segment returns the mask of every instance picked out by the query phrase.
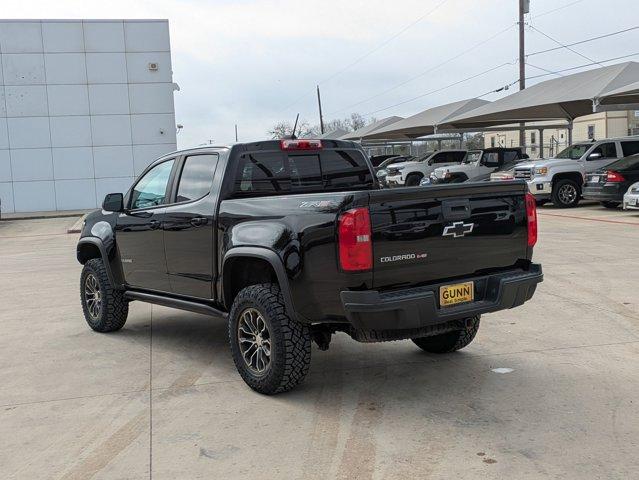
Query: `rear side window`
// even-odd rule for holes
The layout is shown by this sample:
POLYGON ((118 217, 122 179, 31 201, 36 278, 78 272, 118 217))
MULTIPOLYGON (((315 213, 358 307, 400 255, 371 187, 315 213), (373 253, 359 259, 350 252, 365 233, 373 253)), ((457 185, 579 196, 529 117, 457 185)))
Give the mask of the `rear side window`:
POLYGON ((207 154, 205 155, 196 155, 186 157, 178 185, 176 202, 192 201, 201 198, 209 193, 211 188, 218 157, 216 154, 207 154))
POLYGON ((274 193, 283 193, 290 190, 290 178, 287 170, 284 165, 284 160, 285 156, 281 153, 258 153, 254 154, 245 154, 240 157, 239 169, 235 184, 235 191, 246 193, 259 193, 263 194, 274 193))
POLYGON ((519 157, 518 152, 514 151, 505 151, 504 154, 504 162, 511 162, 515 160, 519 157))
POLYGON ((621 142, 621 144, 624 157, 625 156, 633 155, 639 153, 639 141, 628 141, 624 142, 621 142))
POLYGON ((460 151, 458 152, 452 152, 451 157, 451 161, 454 162, 461 162, 463 159, 466 153, 467 152, 460 151))
POLYGON ((372 176, 363 156, 357 152, 335 150, 321 152, 321 166, 325 189, 355 189, 370 186, 372 183, 372 176))
POLYGON ((434 164, 447 163, 451 161, 449 155, 446 153, 442 152, 442 153, 435 154, 432 158, 432 164, 434 164))
POLYGON ((294 153, 286 154, 282 152, 256 152, 240 156, 235 182, 235 192, 241 194, 279 194, 291 192, 302 192, 347 189, 370 188, 373 182, 372 177, 365 159, 361 153, 356 151, 351 152, 344 150, 338 151, 329 150, 318 153, 294 153))

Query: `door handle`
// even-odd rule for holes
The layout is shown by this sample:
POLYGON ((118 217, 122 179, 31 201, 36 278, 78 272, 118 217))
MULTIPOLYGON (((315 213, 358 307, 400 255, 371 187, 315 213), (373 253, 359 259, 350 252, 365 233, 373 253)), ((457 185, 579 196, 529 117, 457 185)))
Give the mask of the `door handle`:
POLYGON ((151 220, 149 223, 151 229, 154 230, 160 228, 161 224, 161 222, 157 220, 151 220))
POLYGON ((190 220, 190 224, 196 227, 198 227, 206 224, 207 223, 207 219, 204 217, 195 217, 190 220))
POLYGON ((443 220, 447 221, 460 220, 465 220, 470 218, 471 214, 470 201, 467 199, 463 199, 461 200, 443 200, 441 208, 442 208, 442 214, 443 220))

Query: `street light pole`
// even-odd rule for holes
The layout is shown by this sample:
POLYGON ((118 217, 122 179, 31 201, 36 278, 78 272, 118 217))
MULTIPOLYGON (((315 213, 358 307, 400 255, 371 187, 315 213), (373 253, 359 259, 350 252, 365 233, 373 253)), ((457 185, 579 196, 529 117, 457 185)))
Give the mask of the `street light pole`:
MULTIPOLYGON (((529 12, 529 6, 530 0, 519 0, 519 19, 518 23, 519 29, 519 85, 520 91, 526 88, 525 83, 525 43, 524 20, 524 15, 529 12)), ((525 136, 524 123, 520 123, 520 128, 520 146, 524 146, 525 142, 525 136)))
POLYGON ((319 112, 321 134, 324 134, 324 127, 322 111, 321 99, 319 85, 317 85, 317 96, 319 112))

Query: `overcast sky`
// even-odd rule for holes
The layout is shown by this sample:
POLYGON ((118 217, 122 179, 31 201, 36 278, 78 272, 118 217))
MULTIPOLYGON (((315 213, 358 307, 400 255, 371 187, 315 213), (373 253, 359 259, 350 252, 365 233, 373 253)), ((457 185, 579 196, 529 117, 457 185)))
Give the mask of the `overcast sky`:
MULTIPOLYGON (((185 127, 178 137, 180 148, 207 142, 224 143, 234 141, 234 123, 238 124, 240 141, 264 138, 269 127, 279 120, 293 120, 297 112, 310 123, 318 123, 315 84, 320 83, 326 120, 358 112, 368 117, 407 116, 429 107, 483 94, 517 80, 517 0, 367 0, 287 0, 273 1, 225 0, 36 0, 2 1, 3 18, 169 18, 174 80, 182 89, 175 93, 176 121, 185 127)), ((539 31, 565 44, 639 25, 636 0, 531 0, 530 28, 526 31, 527 53, 558 46, 539 31)), ((587 58, 598 61, 639 52, 639 29, 572 48, 587 58)), ((565 49, 529 57, 529 64, 554 71, 590 63, 588 59, 565 49)), ((544 71, 528 66, 527 76, 542 75, 544 71)), ((529 85, 549 78, 553 75, 529 80, 529 85)), ((482 97, 490 101, 500 97, 503 93, 482 97)), ((639 55, 618 61, 639 60, 639 55)))

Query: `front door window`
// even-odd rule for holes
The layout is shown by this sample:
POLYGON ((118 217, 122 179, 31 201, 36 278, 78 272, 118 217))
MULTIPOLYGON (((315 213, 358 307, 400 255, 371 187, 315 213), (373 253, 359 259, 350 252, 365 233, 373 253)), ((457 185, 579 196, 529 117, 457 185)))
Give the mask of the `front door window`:
POLYGON ((175 160, 170 160, 157 165, 147 172, 137 183, 132 191, 130 209, 141 209, 154 207, 165 203, 168 183, 173 165, 175 160))

